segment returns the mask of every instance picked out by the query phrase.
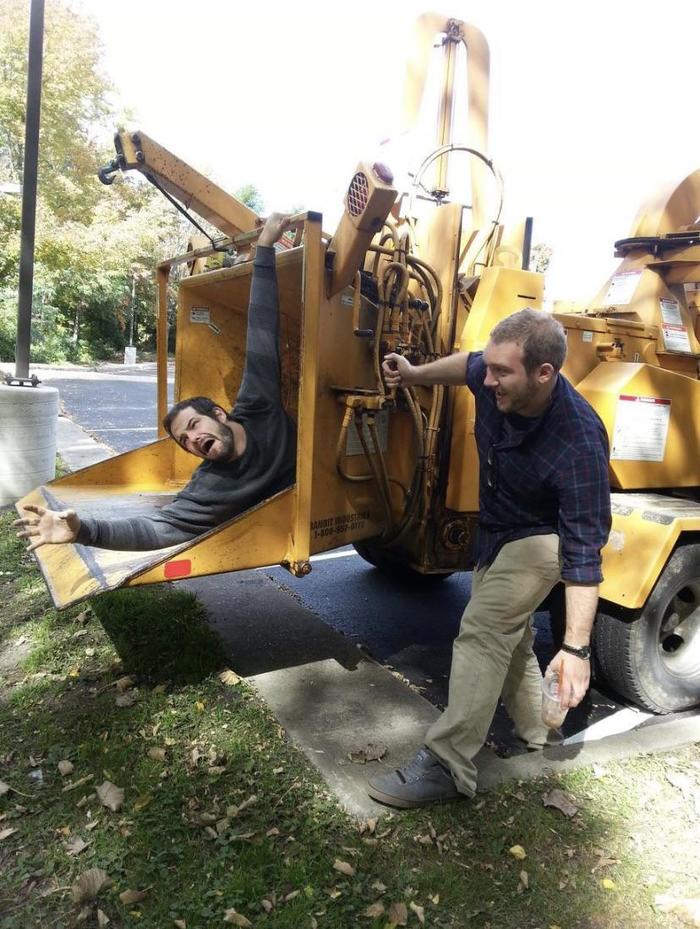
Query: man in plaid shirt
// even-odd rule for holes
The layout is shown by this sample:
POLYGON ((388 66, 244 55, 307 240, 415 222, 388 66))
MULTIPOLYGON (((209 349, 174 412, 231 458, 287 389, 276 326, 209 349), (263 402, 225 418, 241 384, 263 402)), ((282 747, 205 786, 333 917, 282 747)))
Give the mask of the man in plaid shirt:
POLYGON ((476 771, 473 759, 485 740, 500 696, 512 718, 517 735, 531 748, 543 747, 550 733, 541 718, 541 675, 533 650, 532 613, 560 579, 566 587, 566 630, 564 644, 548 666, 559 673, 561 708, 574 707, 583 699, 590 681, 590 637, 602 578, 600 553, 610 530, 607 434, 596 412, 559 372, 566 355, 566 332, 550 314, 528 308, 508 316, 494 328, 484 352, 455 354, 418 367, 392 352, 382 365, 388 386, 467 384, 476 399, 475 433, 480 463, 480 498, 479 529, 471 594, 454 647, 447 708, 427 732, 426 745, 402 768, 369 781, 369 793, 375 799, 397 807, 411 807, 475 794, 476 771))

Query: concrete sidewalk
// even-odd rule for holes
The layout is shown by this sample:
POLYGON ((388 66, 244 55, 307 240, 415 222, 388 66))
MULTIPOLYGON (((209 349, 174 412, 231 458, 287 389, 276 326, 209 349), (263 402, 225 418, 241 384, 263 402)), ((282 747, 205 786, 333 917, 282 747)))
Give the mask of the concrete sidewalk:
MULTIPOLYGON (((353 816, 368 818, 387 810, 366 796, 366 780, 380 768, 399 767, 422 743, 426 730, 439 711, 396 675, 351 644, 259 569, 177 582, 181 586, 195 593, 205 608, 212 627, 222 640, 231 667, 249 681, 271 708, 294 742, 318 769, 344 809, 353 816), (382 754, 381 762, 357 763, 364 755, 382 754)), ((506 781, 531 779, 584 766, 672 748, 700 740, 700 714, 693 712, 644 728, 633 728, 636 719, 624 720, 623 731, 615 730, 615 717, 595 731, 596 726, 554 748, 504 759, 485 748, 477 758, 480 790, 506 781)), ((66 417, 59 417, 58 452, 68 468, 76 470, 115 454, 66 417)), ((636 724, 644 722, 648 716, 630 708, 620 713, 637 715, 636 724)))

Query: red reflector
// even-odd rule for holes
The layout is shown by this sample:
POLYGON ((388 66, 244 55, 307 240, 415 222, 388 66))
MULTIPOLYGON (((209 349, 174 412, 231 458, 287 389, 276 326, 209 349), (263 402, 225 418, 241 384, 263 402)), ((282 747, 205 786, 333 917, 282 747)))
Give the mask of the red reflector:
POLYGON ((188 576, 191 572, 192 569, 191 560, 185 558, 184 560, 172 561, 166 563, 164 567, 164 575, 166 579, 173 579, 188 576))

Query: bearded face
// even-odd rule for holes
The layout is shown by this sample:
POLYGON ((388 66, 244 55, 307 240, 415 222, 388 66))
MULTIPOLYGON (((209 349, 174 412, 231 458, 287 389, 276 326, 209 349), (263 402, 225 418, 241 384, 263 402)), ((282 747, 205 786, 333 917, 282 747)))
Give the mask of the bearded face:
POLYGON ((187 407, 177 413, 171 424, 171 433, 173 437, 183 449, 199 458, 212 461, 231 461, 235 458, 234 437, 226 413, 222 408, 215 407, 210 415, 199 413, 192 407, 187 407))

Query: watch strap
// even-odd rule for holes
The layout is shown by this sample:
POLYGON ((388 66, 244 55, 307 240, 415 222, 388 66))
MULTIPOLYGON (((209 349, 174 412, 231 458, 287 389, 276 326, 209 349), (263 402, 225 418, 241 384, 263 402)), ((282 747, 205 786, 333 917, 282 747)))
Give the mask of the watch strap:
POLYGON ((561 649, 565 652, 573 655, 583 660, 590 660, 591 654, 591 645, 578 647, 573 646, 563 643, 561 649))

